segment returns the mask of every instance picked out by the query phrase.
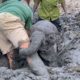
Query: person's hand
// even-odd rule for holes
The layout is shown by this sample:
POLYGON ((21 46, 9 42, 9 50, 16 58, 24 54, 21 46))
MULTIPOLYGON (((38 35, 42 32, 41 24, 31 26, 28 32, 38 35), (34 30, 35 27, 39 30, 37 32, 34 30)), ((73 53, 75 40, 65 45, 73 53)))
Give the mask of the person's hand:
POLYGON ((20 49, 19 52, 19 56, 22 58, 26 58, 27 56, 23 50, 24 49, 20 49))
POLYGON ((19 56, 23 58, 27 58, 26 57, 31 55, 30 50, 27 48, 23 49, 20 49, 19 52, 19 56))
POLYGON ((25 57, 32 55, 33 53, 31 49, 29 48, 24 48, 19 50, 19 55, 23 57, 24 57, 27 56, 25 57))

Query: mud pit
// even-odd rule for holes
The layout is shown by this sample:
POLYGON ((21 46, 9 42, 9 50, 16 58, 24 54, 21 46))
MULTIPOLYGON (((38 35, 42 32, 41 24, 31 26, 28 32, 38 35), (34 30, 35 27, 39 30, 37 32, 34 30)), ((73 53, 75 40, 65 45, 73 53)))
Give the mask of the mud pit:
MULTIPOLYGON (((80 80, 80 23, 79 25, 80 18, 80 14, 77 14, 75 17, 75 14, 68 14, 66 18, 64 15, 61 19, 62 19, 62 23, 64 27, 64 29, 62 30, 65 30, 61 32, 65 33, 63 35, 63 39, 62 41, 64 42, 60 43, 59 50, 60 48, 60 52, 57 53, 58 57, 57 55, 58 64, 62 67, 47 67, 48 70, 50 74, 52 80, 80 80)), ((20 61, 18 57, 17 63, 15 63, 19 65, 18 69, 14 70, 9 69, 5 67, 1 67, 0 70, 0 80, 43 80, 42 78, 31 73, 30 69, 28 67, 24 67, 26 66, 25 59, 20 59, 20 61)), ((0 65, 3 66, 8 66, 7 59, 5 58, 6 56, 4 58, 4 62, 3 60, 3 58, 1 55, 0 57, 0 59, 1 57, 3 62, 5 63, 1 64, 1 60, 0 61, 0 65)))

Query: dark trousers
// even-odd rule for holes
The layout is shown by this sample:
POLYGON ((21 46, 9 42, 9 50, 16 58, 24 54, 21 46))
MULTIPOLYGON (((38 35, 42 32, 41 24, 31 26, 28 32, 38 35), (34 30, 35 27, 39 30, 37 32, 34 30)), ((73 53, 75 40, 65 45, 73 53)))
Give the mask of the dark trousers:
MULTIPOLYGON (((59 19, 55 19, 57 20, 52 20, 54 21, 50 20, 50 22, 56 26, 59 32, 61 31, 61 27, 59 19)), ((43 20, 45 20, 40 18, 39 17, 38 21, 43 20)))

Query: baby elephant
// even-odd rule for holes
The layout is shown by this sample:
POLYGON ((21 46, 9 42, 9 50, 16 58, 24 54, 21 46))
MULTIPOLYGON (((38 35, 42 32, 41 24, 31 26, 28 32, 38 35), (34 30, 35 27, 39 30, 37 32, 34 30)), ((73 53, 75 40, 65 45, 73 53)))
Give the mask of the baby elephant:
POLYGON ((33 27, 31 29, 31 42, 29 48, 25 49, 20 49, 20 56, 25 56, 23 57, 27 56, 27 59, 29 60, 27 60, 30 67, 35 74, 41 76, 45 77, 45 80, 50 80, 49 77, 49 75, 46 68, 44 64, 45 62, 46 65, 51 66, 57 66, 57 54, 55 48, 56 50, 56 46, 57 36, 56 36, 58 33, 57 28, 50 22, 46 20, 41 20, 43 21, 40 21, 33 25, 33 27), (43 62, 44 60, 44 63, 43 62))

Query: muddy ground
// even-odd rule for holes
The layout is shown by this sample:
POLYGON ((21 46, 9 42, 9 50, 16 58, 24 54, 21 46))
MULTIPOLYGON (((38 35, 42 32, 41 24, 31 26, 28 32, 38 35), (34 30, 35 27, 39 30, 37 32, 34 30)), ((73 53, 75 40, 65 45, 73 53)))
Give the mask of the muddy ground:
MULTIPOLYGON (((80 7, 79 7, 80 5, 79 0, 66 0, 67 5, 67 9, 70 14, 69 15, 68 13, 66 17, 65 15, 61 17, 61 25, 64 27, 62 32, 63 36, 63 41, 60 45, 60 50, 61 50, 58 54, 58 64, 61 66, 57 67, 47 67, 48 70, 50 74, 52 80, 80 80, 80 14, 79 14, 75 12, 80 11, 80 7)), ((5 55, 4 57, 2 56, 0 56, 0 80, 44 80, 41 77, 37 76, 36 76, 33 74, 31 72, 27 64, 28 63, 24 63, 25 61, 25 59, 22 59, 21 61, 17 58, 18 59, 16 63, 14 63, 18 65, 16 65, 17 69, 16 70, 12 70, 7 68, 8 66, 7 60, 5 55)))
MULTIPOLYGON (((80 13, 75 13, 77 14, 69 14, 66 16, 63 15, 61 18, 61 25, 65 27, 62 28, 62 32, 61 32, 63 35, 63 42, 61 44, 61 51, 57 54, 58 56, 58 64, 62 67, 47 67, 48 70, 50 74, 52 80, 80 80, 80 22, 79 24, 80 20, 80 13)), ((18 69, 14 70, 8 69, 7 67, 3 67, 3 66, 7 66, 8 64, 6 60, 8 60, 5 57, 6 57, 5 55, 3 63, 4 64, 1 64, 1 59, 0 61, 1 68, 0 69, 0 80, 44 80, 41 77, 37 76, 36 76, 33 74, 31 72, 27 65, 24 65, 27 63, 23 64, 23 63, 25 60, 26 59, 22 59, 22 61, 17 60, 17 64, 19 65, 18 69)), ((2 58, 3 61, 3 58, 4 57, 0 57, 0 59, 2 58)))

